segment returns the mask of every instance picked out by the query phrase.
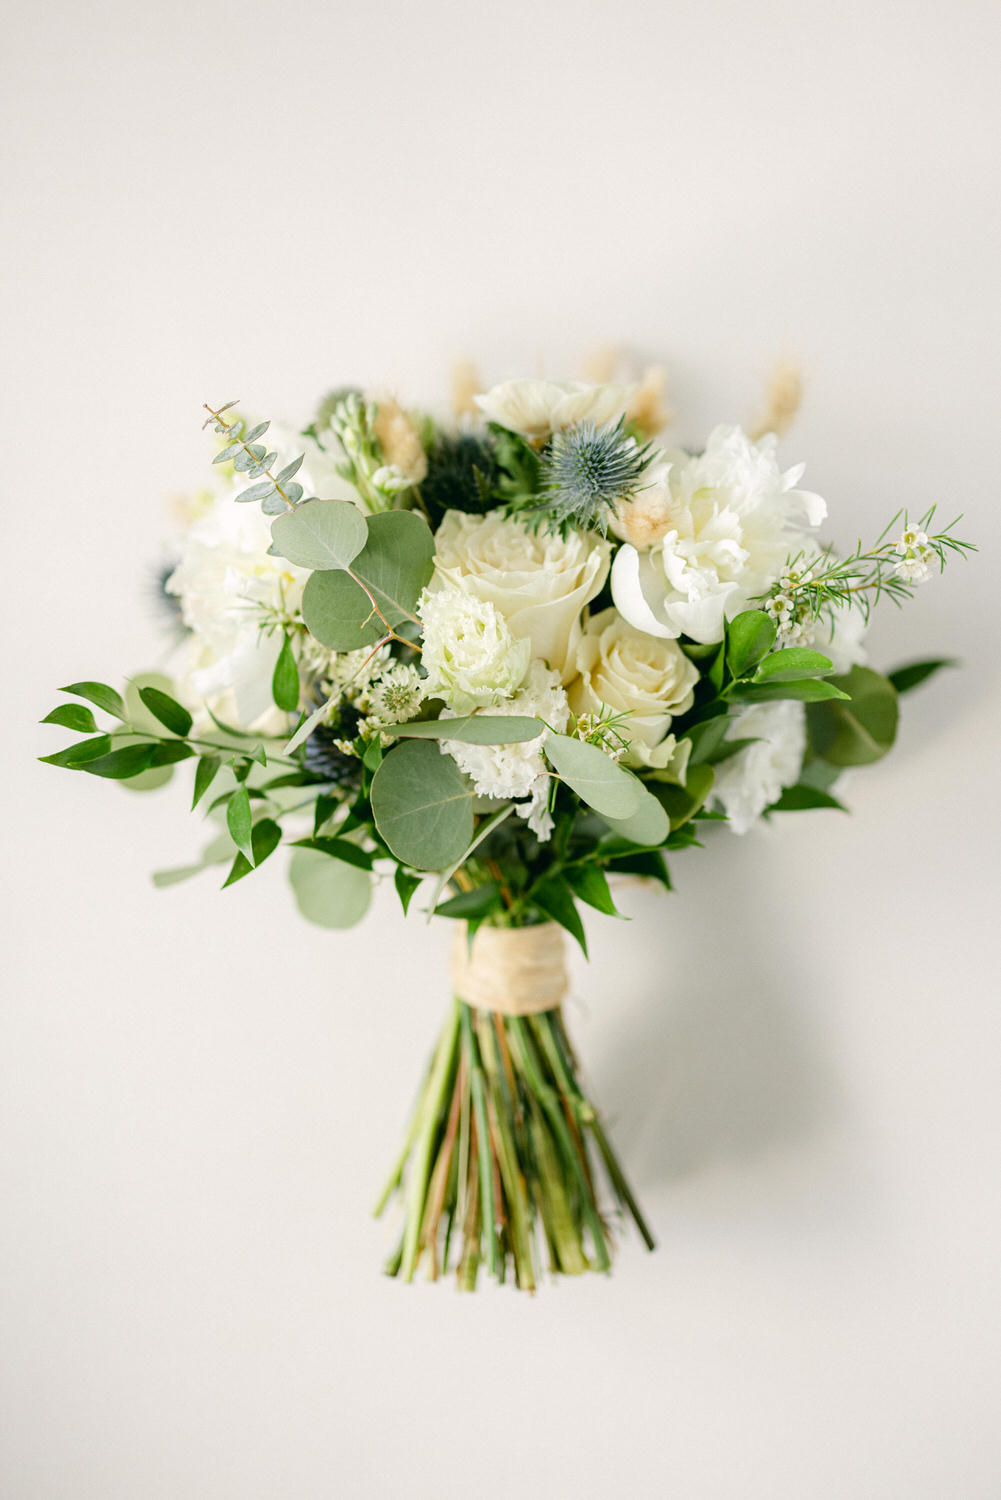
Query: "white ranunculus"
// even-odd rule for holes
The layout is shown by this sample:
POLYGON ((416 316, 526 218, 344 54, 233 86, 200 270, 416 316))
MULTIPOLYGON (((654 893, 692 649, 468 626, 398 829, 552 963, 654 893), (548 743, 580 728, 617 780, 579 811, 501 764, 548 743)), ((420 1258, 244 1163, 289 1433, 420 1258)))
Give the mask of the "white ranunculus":
POLYGON ((273 708, 271 681, 281 642, 280 633, 261 634, 262 610, 290 613, 298 609, 309 572, 269 553, 271 524, 256 505, 235 503, 234 496, 245 486, 241 482, 215 496, 208 511, 187 531, 179 564, 165 586, 179 597, 183 621, 195 635, 190 687, 196 695, 212 701, 231 691, 240 725, 249 728, 273 708))
POLYGON ((492 604, 509 625, 514 637, 531 642, 531 656, 548 664, 566 683, 575 673, 574 653, 581 634, 581 611, 598 594, 607 576, 610 545, 593 534, 573 532, 566 536, 530 532, 519 522, 495 512, 480 516, 450 510, 436 533, 435 575, 430 590, 451 586, 492 604))
POLYGON ((663 767, 675 745, 665 742, 673 717, 690 709, 699 673, 674 640, 662 640, 635 629, 612 607, 592 616, 577 647, 576 662, 580 674, 568 688, 568 699, 576 715, 599 714, 603 706, 630 716, 616 728, 631 744, 624 758, 626 764, 663 767))
POLYGON ((567 426, 586 420, 602 425, 623 415, 633 390, 630 386, 614 384, 594 385, 580 382, 519 379, 497 385, 484 395, 475 395, 474 400, 488 420, 530 439, 540 439, 567 426))
MULTIPOLYGON (((497 801, 516 799, 515 807, 541 842, 549 839, 553 824, 547 809, 548 793, 551 779, 542 751, 545 733, 533 740, 504 746, 475 745, 452 741, 441 742, 441 752, 451 755, 462 771, 470 777, 479 796, 497 801)), ((569 705, 557 674, 536 660, 531 663, 525 683, 517 694, 499 706, 488 710, 491 714, 538 716, 554 731, 562 733, 569 721, 569 705)))
POLYGON ((712 793, 712 805, 727 815, 734 830, 740 834, 746 833, 767 807, 779 797, 783 789, 796 783, 799 777, 806 747, 805 712, 803 704, 792 699, 750 706, 734 716, 728 735, 730 739, 752 738, 757 742, 717 765, 712 793))
POLYGON ((451 585, 423 595, 417 610, 424 626, 421 663, 427 674, 424 686, 425 696, 442 698, 453 711, 462 714, 501 703, 518 689, 528 668, 531 652, 529 640, 516 639, 503 616, 492 603, 451 585))
POLYGON ((720 426, 710 434, 704 453, 691 457, 676 455, 668 473, 672 526, 650 550, 642 554, 629 544, 619 549, 612 568, 612 593, 619 611, 638 628, 665 639, 685 635, 704 644, 721 640, 725 621, 744 609, 779 575, 788 556, 801 548, 807 528, 819 525, 827 511, 822 498, 796 488, 802 466, 781 473, 776 460, 774 435, 753 443, 739 427, 720 426))

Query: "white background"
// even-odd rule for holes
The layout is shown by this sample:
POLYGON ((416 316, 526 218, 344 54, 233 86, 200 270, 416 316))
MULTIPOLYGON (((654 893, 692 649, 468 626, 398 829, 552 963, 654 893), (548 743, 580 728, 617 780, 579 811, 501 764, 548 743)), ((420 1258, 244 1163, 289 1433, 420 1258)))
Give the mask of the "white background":
POLYGON ((10 7, 3 31, 5 659, 4 959, 1 1494, 13 1500, 497 1500, 510 1496, 703 1500, 994 1500, 1001 1493, 999 1203, 1001 1116, 997 908, 999 261, 999 12, 993 4, 373 4, 65 4, 10 7), (221 896, 214 877, 157 894, 149 870, 186 861, 201 839, 180 787, 148 799, 32 762, 64 739, 36 726, 63 682, 147 668, 159 651, 145 573, 169 533, 162 498, 204 474, 198 403, 238 396, 264 413, 301 420, 330 383, 390 382, 405 398, 444 402, 453 356, 473 355, 488 382, 518 373, 573 374, 597 344, 667 361, 682 439, 751 413, 775 356, 796 355, 809 375, 807 406, 783 453, 831 503, 833 538, 849 546, 900 505, 961 510, 982 554, 926 588, 905 614, 884 610, 871 643, 877 665, 948 653, 965 665, 907 701, 897 754, 846 784, 854 817, 817 813, 674 860, 677 895, 626 894, 632 924, 590 923, 594 963, 576 966, 572 1029, 661 1241, 654 1257, 627 1241, 613 1277, 461 1299, 448 1285, 403 1287, 378 1275, 391 1232, 368 1217, 445 1003, 444 935, 380 902, 364 928, 339 936, 300 923, 275 868, 221 896))

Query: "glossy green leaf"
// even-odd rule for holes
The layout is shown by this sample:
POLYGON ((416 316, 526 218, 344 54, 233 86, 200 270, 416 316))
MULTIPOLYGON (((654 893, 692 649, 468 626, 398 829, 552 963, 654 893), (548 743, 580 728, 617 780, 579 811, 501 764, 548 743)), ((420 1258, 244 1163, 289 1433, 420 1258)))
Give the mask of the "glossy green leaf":
POLYGON ((253 858, 252 862, 248 860, 243 852, 239 852, 234 859, 223 885, 223 890, 242 878, 261 865, 280 844, 282 836, 280 826, 271 819, 263 818, 254 825, 251 836, 251 843, 253 858))
POLYGON ((434 915, 458 919, 484 918, 502 909, 502 902, 499 889, 496 882, 489 881, 470 890, 461 892, 434 907, 434 915))
POLYGON ((371 870, 373 858, 371 851, 366 850, 348 839, 339 837, 314 837, 294 841, 293 847, 313 849, 328 857, 338 859, 364 870, 371 870))
POLYGON ((312 570, 341 570, 352 564, 365 546, 367 534, 366 518, 351 501, 314 499, 303 503, 275 518, 271 528, 272 540, 280 555, 298 566, 312 570))
POLYGON ((81 733, 92 734, 97 732, 98 727, 92 711, 81 704, 60 704, 39 722, 46 724, 54 724, 81 733))
POLYGON ((846 699, 849 695, 842 690, 833 678, 803 678, 795 681, 778 681, 746 686, 740 688, 740 702, 744 704, 783 700, 795 700, 809 703, 846 699))
POLYGON ((643 788, 638 779, 612 759, 599 747, 568 736, 550 734, 545 741, 545 753, 551 765, 563 781, 589 806, 606 818, 622 819, 630 817, 638 810, 642 799, 643 788))
POLYGON ((324 645, 346 652, 379 641, 388 626, 393 628, 413 615, 417 602, 433 571, 434 541, 427 523, 412 511, 395 511, 371 516, 368 525, 368 541, 350 566, 353 577, 344 572, 329 571, 315 572, 307 583, 303 597, 303 617, 309 631, 324 645))
POLYGON ((109 752, 114 742, 108 734, 99 734, 93 738, 77 742, 60 751, 38 758, 41 762, 67 768, 82 768, 84 764, 103 756, 109 752))
POLYGON ((531 888, 531 898, 545 914, 571 934, 579 944, 585 956, 588 956, 586 936, 580 915, 576 907, 572 890, 562 874, 554 872, 546 876, 531 888))
POLYGON ((807 728, 810 745, 816 755, 833 765, 842 767, 875 763, 885 755, 895 741, 898 719, 898 697, 892 682, 871 668, 856 665, 849 673, 831 680, 846 691, 851 701, 808 705, 807 728))
POLYGON ((733 678, 742 678, 771 648, 776 638, 776 626, 767 613, 761 610, 751 610, 740 613, 726 625, 726 661, 733 678))
POLYGON ((753 683, 790 681, 818 676, 832 671, 833 665, 830 659, 818 652, 803 648, 792 647, 770 653, 759 663, 752 679, 753 683))
POLYGON ((781 812, 820 809, 834 809, 847 813, 848 809, 840 801, 824 790, 802 783, 784 789, 780 797, 766 810, 781 812))
POLYGON ((228 831, 236 848, 245 855, 252 866, 254 862, 252 843, 252 816, 249 793, 246 786, 242 785, 227 799, 226 810, 226 821, 228 831))
POLYGON ((398 864, 394 873, 394 886, 399 897, 404 915, 408 914, 410 904, 414 895, 422 883, 421 877, 410 873, 398 864))
POLYGON ((290 637, 286 635, 284 639, 274 670, 272 681, 272 696, 277 707, 282 711, 292 713, 298 708, 300 691, 299 671, 290 637))
POLYGON ((342 929, 354 926, 365 916, 371 900, 372 880, 368 873, 344 862, 332 859, 312 849, 294 849, 289 869, 289 877, 298 909, 307 920, 326 928, 342 929))
POLYGON ((667 782, 651 782, 650 787, 668 815, 672 832, 682 826, 702 808, 713 786, 714 772, 712 766, 701 764, 689 767, 686 777, 686 784, 682 786, 667 782))
POLYGON ((201 757, 195 770, 193 797, 191 805, 192 811, 210 787, 221 766, 221 757, 217 755, 206 755, 201 757))
POLYGON ((473 834, 472 790, 451 758, 442 754, 435 743, 410 739, 391 749, 376 771, 371 784, 371 808, 378 832, 392 853, 405 864, 420 870, 439 870, 461 857, 473 834))
POLYGON ((147 742, 129 744, 84 763, 80 768, 88 773, 110 779, 123 780, 136 776, 149 769, 156 746, 147 742))
POLYGON ((930 659, 912 663, 896 669, 888 674, 888 679, 893 685, 899 695, 911 691, 942 669, 959 665, 954 659, 930 659))
POLYGON ((111 687, 103 683, 91 681, 81 681, 60 689, 60 691, 84 698, 105 711, 120 719, 125 720, 126 716, 124 703, 120 695, 111 687))
POLYGON ((618 917, 622 915, 615 906, 605 873, 592 862, 566 869, 563 873, 568 884, 576 897, 596 910, 605 914, 618 917))
POLYGON ((190 733, 193 722, 191 714, 179 703, 173 697, 153 686, 143 686, 138 689, 139 696, 143 704, 159 723, 175 734, 183 738, 190 733))

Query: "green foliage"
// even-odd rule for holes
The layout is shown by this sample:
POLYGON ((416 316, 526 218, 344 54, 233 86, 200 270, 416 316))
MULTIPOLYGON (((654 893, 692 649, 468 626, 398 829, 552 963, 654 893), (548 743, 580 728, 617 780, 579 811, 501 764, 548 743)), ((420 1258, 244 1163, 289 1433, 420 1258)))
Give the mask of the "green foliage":
POLYGON ((483 920, 489 916, 499 914, 503 909, 503 904, 498 886, 495 881, 487 881, 469 890, 463 891, 433 907, 433 915, 469 921, 476 919, 483 920))
POLYGON ((344 929, 354 926, 365 916, 371 901, 372 882, 369 874, 353 865, 331 858, 313 849, 297 848, 293 852, 289 868, 289 879, 298 909, 305 918, 317 925, 332 929, 344 929))
POLYGON ((931 659, 915 662, 898 668, 888 674, 888 679, 893 685, 899 695, 912 691, 942 669, 957 666, 957 662, 952 659, 931 659))
POLYGON ((272 677, 272 697, 277 707, 282 711, 292 713, 298 708, 300 692, 299 671, 290 637, 285 634, 272 677))
POLYGON ((589 806, 606 818, 620 819, 629 818, 638 811, 642 798, 643 786, 636 777, 612 760, 599 747, 571 737, 550 733, 545 742, 545 754, 560 778, 589 806))
POLYGON ((749 610, 737 615, 726 627, 726 664, 733 678, 742 678, 772 649, 776 635, 776 625, 763 610, 749 610))
POLYGON ((191 805, 192 811, 210 787, 222 764, 221 757, 215 754, 201 756, 195 769, 193 796, 191 805))
POLYGON ((251 866, 255 863, 252 845, 252 816, 249 792, 245 785, 241 785, 228 798, 226 804, 226 822, 228 831, 236 848, 246 857, 251 866))
POLYGON ((92 761, 107 754, 111 749, 113 742, 109 734, 99 734, 91 738, 78 742, 60 751, 38 758, 43 763, 73 769, 82 769, 87 762, 92 761))
POLYGON ((588 954, 585 930, 575 903, 573 891, 564 873, 553 871, 536 882, 531 891, 532 898, 541 911, 571 934, 578 943, 586 958, 588 954))
POLYGON ((827 808, 847 812, 848 810, 840 801, 825 791, 802 782, 785 789, 777 800, 768 808, 769 812, 797 811, 827 808))
POLYGON ((414 895, 422 883, 422 877, 409 873, 402 865, 397 865, 394 874, 394 885, 400 900, 404 916, 408 914, 410 904, 414 895))
POLYGON ((820 653, 807 649, 794 647, 777 650, 765 656, 759 663, 752 679, 753 683, 789 682, 823 675, 834 670, 830 659, 820 653))
POLYGON ((624 819, 605 818, 610 829, 631 844, 642 847, 659 847, 666 839, 670 831, 670 820, 669 815, 658 795, 643 787, 641 800, 635 812, 624 819))
POLYGON ((278 846, 282 837, 281 829, 278 823, 268 818, 261 818, 253 827, 251 837, 252 860, 248 860, 244 852, 237 852, 223 886, 224 889, 239 880, 261 865, 278 846))
POLYGON ((351 501, 313 499, 301 504, 294 509, 278 516, 272 523, 271 532, 274 545, 279 554, 298 566, 314 570, 342 570, 348 568, 365 546, 368 534, 366 519, 351 501))
POLYGON ((417 870, 439 870, 463 856, 473 834, 472 791, 451 758, 441 754, 437 746, 429 741, 409 740, 391 749, 374 774, 370 792, 372 812, 378 832, 397 860, 417 870))
POLYGON ((672 832, 681 827, 701 810, 712 789, 714 778, 713 768, 705 763, 688 767, 685 786, 665 781, 651 782, 650 789, 663 807, 669 818, 672 832))
POLYGON ((303 594, 303 617, 309 631, 322 644, 344 652, 375 644, 389 631, 412 618, 417 602, 433 571, 434 541, 426 522, 412 512, 396 511, 372 516, 368 523, 368 541, 353 561, 350 572, 324 571, 311 575, 303 594))
POLYGON ((843 767, 873 763, 883 757, 894 743, 898 720, 897 694, 892 682, 871 668, 855 665, 848 674, 832 679, 832 683, 843 688, 848 702, 811 703, 807 709, 807 729, 810 746, 815 754, 832 765, 843 767))
POLYGON ((192 716, 185 708, 169 695, 153 686, 143 686, 138 689, 140 699, 155 719, 172 733, 182 738, 190 734, 193 724, 192 716))
POLYGON ((849 695, 839 688, 833 679, 804 677, 799 680, 764 682, 759 685, 739 685, 738 690, 742 703, 749 704, 781 700, 796 700, 808 703, 816 703, 847 698, 849 695))
POLYGON ((384 733, 403 738, 419 738, 439 740, 455 740, 463 743, 485 745, 505 745, 530 741, 542 734, 546 726, 538 719, 526 716, 477 714, 463 717, 419 720, 385 726, 384 733))
POLYGON ((98 727, 92 711, 82 705, 74 704, 61 704, 54 709, 39 722, 46 724, 52 724, 85 734, 95 733, 98 727))
POLYGON ((86 699, 113 716, 124 721, 127 717, 124 703, 120 695, 108 685, 93 681, 76 682, 59 690, 86 699))
POLYGON ((564 872, 566 881, 577 898, 601 913, 617 917, 623 916, 615 906, 605 873, 592 862, 567 868, 564 872))
POLYGON ((331 858, 337 859, 363 870, 371 871, 374 855, 349 839, 342 837, 314 837, 293 841, 293 847, 312 849, 331 858))

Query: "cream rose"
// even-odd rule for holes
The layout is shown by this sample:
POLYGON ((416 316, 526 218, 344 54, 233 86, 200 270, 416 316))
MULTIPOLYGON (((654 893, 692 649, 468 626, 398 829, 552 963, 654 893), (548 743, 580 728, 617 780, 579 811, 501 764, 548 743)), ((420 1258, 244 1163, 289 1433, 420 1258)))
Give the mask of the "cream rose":
POLYGON ((673 716, 686 712, 693 702, 693 689, 700 675, 675 641, 656 638, 635 629, 612 607, 592 616, 577 647, 576 662, 580 675, 568 689, 569 704, 577 715, 601 713, 602 705, 630 716, 618 728, 631 745, 624 758, 627 764, 664 767, 675 746, 667 737, 673 716))
POLYGON ((436 535, 436 573, 430 589, 448 584, 493 605, 517 638, 530 641, 532 658, 546 662, 566 684, 577 672, 575 652, 582 633, 581 612, 600 591, 609 570, 610 544, 595 535, 572 532, 567 537, 531 532, 515 520, 494 512, 481 516, 448 511, 436 535))
POLYGON ((509 381, 495 387, 487 393, 473 398, 486 419, 535 441, 567 426, 589 419, 599 426, 622 416, 632 393, 632 387, 614 384, 592 385, 583 382, 522 379, 509 381))

